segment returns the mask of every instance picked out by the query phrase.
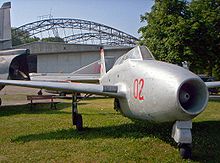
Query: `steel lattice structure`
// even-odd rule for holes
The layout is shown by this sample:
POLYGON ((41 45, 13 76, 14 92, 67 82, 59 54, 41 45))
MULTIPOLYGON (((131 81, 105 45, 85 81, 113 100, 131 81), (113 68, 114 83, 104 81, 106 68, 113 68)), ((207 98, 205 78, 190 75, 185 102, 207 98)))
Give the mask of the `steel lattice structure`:
POLYGON ((126 33, 111 27, 101 24, 90 21, 77 19, 58 18, 54 19, 46 19, 26 24, 19 27, 14 30, 15 34, 14 32, 15 37, 19 37, 22 39, 26 39, 28 32, 28 36, 34 37, 34 36, 42 38, 47 37, 58 37, 63 38, 65 42, 69 43, 86 44, 94 44, 116 46, 133 46, 137 44, 138 39, 126 33))

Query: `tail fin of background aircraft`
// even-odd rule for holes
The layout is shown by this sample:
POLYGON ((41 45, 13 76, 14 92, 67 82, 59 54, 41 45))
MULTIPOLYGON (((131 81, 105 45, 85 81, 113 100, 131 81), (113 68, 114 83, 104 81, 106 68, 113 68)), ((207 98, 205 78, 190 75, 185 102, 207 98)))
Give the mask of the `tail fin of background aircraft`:
POLYGON ((0 50, 3 49, 8 49, 12 48, 11 31, 11 27, 10 14, 11 2, 7 2, 5 3, 4 3, 0 9, 0 50))
POLYGON ((106 74, 106 70, 105 61, 104 50, 102 46, 100 49, 100 54, 101 58, 100 63, 100 77, 104 77, 102 76, 106 74))
POLYGON ((100 74, 100 60, 99 60, 97 61, 96 61, 85 66, 71 73, 71 75, 76 75, 81 74, 81 75, 85 74, 89 75, 94 74, 100 74))
MULTIPOLYGON (((104 50, 101 46, 100 51, 100 60, 94 62, 79 69, 71 73, 71 75, 84 74, 100 74, 100 78, 101 77, 105 74, 106 74, 106 65, 104 53, 104 50)), ((111 66, 112 68, 112 65, 108 65, 111 66)), ((107 58, 110 59, 112 58, 107 58)))

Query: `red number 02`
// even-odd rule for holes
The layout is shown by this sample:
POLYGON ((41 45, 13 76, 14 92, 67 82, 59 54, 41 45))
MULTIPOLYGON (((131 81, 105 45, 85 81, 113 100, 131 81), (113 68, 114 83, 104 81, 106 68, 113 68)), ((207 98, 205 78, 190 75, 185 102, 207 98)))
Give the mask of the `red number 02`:
POLYGON ((140 100, 144 100, 144 95, 143 97, 142 92, 144 85, 144 79, 135 79, 134 82, 134 98, 140 100))

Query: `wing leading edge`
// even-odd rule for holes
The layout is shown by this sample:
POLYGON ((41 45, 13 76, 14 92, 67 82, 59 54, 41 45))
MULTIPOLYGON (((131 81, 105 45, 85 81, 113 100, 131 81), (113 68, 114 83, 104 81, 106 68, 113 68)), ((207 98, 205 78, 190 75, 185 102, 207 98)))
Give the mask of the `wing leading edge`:
POLYGON ((77 74, 77 75, 56 73, 39 74, 35 73, 37 74, 31 74, 30 78, 31 78, 32 81, 45 81, 50 82, 48 81, 57 82, 70 81, 74 82, 89 83, 99 83, 100 75, 101 74, 85 74, 87 75, 81 74, 77 74))
POLYGON ((25 87, 38 88, 43 89, 56 90, 60 90, 70 92, 76 92, 93 94, 110 96, 113 97, 123 97, 126 96, 122 93, 118 92, 118 87, 116 86, 108 85, 90 84, 80 83, 62 82, 51 82, 33 81, 7 80, 0 80, 0 85, 11 85, 25 87))

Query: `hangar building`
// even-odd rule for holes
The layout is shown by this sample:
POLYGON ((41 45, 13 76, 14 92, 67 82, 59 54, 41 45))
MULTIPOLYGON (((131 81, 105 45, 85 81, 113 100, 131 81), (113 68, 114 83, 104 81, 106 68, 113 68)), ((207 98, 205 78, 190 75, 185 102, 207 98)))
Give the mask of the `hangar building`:
MULTIPOLYGON (((30 49, 31 54, 29 58, 30 63, 29 67, 31 72, 44 73, 70 73, 82 67, 87 65, 100 59, 100 45, 73 44, 59 43, 37 42, 26 44, 15 47, 20 48, 30 49)), ((129 51, 132 47, 120 47, 104 46, 106 60, 108 60, 107 70, 111 68, 117 58, 129 51)))

